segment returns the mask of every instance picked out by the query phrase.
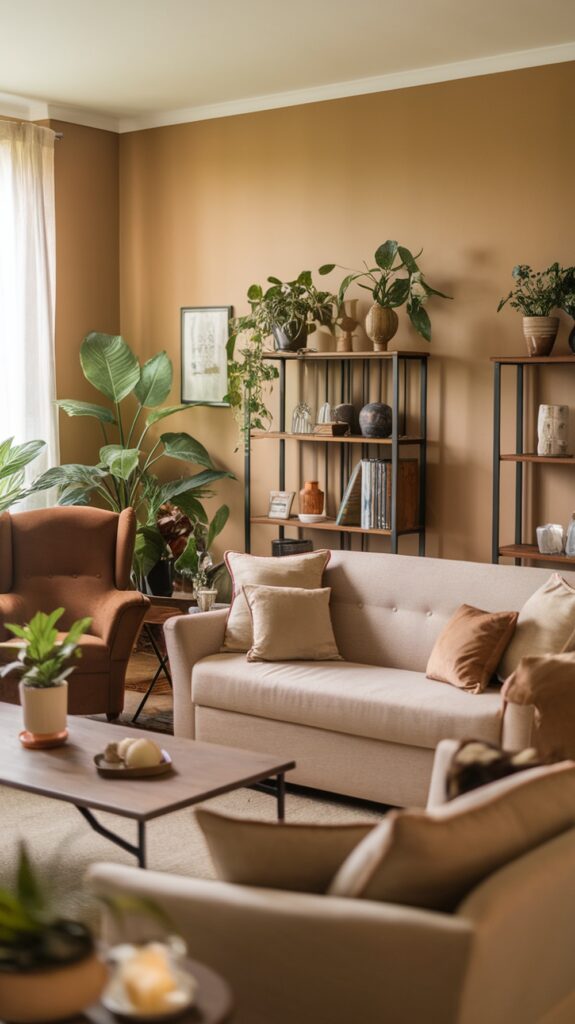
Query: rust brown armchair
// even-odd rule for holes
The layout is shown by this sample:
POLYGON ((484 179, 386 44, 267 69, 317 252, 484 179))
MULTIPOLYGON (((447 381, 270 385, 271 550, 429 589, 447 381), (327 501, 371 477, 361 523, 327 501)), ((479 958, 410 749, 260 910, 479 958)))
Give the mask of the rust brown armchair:
MULTIPOLYGON (((127 509, 118 514, 100 509, 79 507, 56 507, 44 510, 0 515, 0 641, 12 639, 4 626, 5 622, 25 623, 38 611, 50 612, 58 607, 65 607, 65 613, 60 621, 61 629, 67 631, 74 619, 85 616, 92 616, 91 630, 81 639, 82 658, 69 680, 69 711, 73 714, 92 714, 104 712, 113 719, 123 710, 125 673, 132 647, 149 604, 148 599, 137 591, 127 590, 135 538, 136 522, 133 510, 127 509)), ((10 675, 0 681, 0 701, 18 703, 17 680, 10 675)), ((13 652, 0 647, 0 664, 13 659, 13 652)))

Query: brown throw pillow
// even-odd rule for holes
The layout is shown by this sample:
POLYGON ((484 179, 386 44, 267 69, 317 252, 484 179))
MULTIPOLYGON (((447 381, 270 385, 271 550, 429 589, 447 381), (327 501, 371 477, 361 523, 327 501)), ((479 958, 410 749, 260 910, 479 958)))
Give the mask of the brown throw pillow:
POLYGON ((252 616, 253 642, 247 656, 248 661, 341 660, 333 632, 329 608, 331 588, 323 588, 312 590, 287 587, 251 586, 244 586, 244 593, 252 616))
POLYGON ((326 891, 335 873, 352 850, 375 827, 370 823, 326 826, 309 824, 284 824, 232 818, 201 808, 196 811, 196 817, 205 837, 219 878, 232 883, 305 892, 321 893, 326 891))
POLYGON ((280 557, 264 557, 234 552, 225 552, 225 560, 233 582, 233 597, 228 617, 222 651, 230 652, 247 652, 252 643, 252 625, 251 618, 243 591, 244 585, 260 585, 314 589, 322 586, 323 573, 331 555, 328 550, 319 550, 299 555, 280 557))
POLYGON ((475 694, 481 693, 486 689, 506 647, 510 641, 518 618, 518 612, 500 612, 492 613, 463 604, 455 613, 441 632, 434 646, 427 665, 426 674, 429 678, 448 683, 475 694))
POLYGON ((506 681, 502 689, 503 700, 519 704, 534 705, 535 709, 532 742, 541 757, 546 759, 570 757, 575 759, 575 651, 563 654, 522 658, 517 669, 506 681))
POLYGON ((392 812, 361 841, 342 865, 329 888, 329 893, 336 896, 368 899, 451 912, 473 888, 494 871, 575 825, 575 764, 569 761, 555 765, 531 769, 516 776, 500 780, 429 812, 392 812))

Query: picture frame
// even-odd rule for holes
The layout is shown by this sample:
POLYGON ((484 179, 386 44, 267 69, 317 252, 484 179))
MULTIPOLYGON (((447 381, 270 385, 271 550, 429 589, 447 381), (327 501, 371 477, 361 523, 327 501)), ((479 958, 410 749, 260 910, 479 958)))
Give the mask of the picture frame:
POLYGON ((181 403, 200 402, 204 405, 230 407, 224 399, 228 391, 227 354, 227 344, 229 337, 229 322, 233 312, 232 306, 205 306, 201 307, 181 307, 181 403))
POLYGON ((268 514, 268 518, 285 520, 289 519, 291 508, 295 495, 295 491, 287 491, 271 490, 270 495, 268 514))

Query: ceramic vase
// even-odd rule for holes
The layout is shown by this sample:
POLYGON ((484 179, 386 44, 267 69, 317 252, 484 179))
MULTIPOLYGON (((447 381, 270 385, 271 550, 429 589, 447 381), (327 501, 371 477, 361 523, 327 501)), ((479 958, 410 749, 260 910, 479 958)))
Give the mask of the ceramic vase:
POLYGON ((23 712, 23 720, 24 732, 21 738, 24 745, 29 746, 58 745, 65 742, 67 735, 67 719, 68 683, 64 681, 55 686, 39 687, 28 685, 22 680, 19 685, 20 699, 23 712))
POLYGON ((567 455, 569 421, 569 408, 564 405, 540 405, 538 413, 538 443, 537 452, 538 456, 556 457, 560 458, 567 455))
POLYGON ((46 1024, 79 1016, 83 1010, 97 1002, 106 984, 108 973, 104 963, 93 953, 80 961, 62 966, 47 967, 40 970, 12 972, 1 972, 0 977, 0 1019, 15 1024, 46 1024))
POLYGON ((558 330, 559 318, 550 316, 546 317, 536 316, 534 317, 523 317, 523 332, 527 346, 528 355, 532 357, 537 356, 548 356, 552 350, 558 330))
POLYGON ((365 322, 365 329, 368 336, 373 342, 374 346, 374 351, 379 352, 387 351, 388 344, 395 334, 398 327, 398 317, 394 310, 387 307, 382 307, 378 303, 374 303, 370 308, 367 314, 365 322))
POLYGON ((303 488, 299 491, 299 513, 307 515, 322 515, 324 507, 324 493, 319 487, 318 481, 306 481, 303 488))
POLYGON ((384 403, 376 402, 366 404, 359 413, 359 425, 361 433, 364 437, 384 438, 390 436, 392 429, 392 410, 390 406, 384 403))
POLYGON ((272 332, 276 350, 289 351, 297 351, 306 346, 308 331, 307 324, 291 323, 293 324, 277 325, 272 328, 272 332))
POLYGON ((541 554, 556 555, 561 555, 565 547, 565 529, 559 524, 546 524, 543 526, 537 527, 536 532, 538 548, 541 554))

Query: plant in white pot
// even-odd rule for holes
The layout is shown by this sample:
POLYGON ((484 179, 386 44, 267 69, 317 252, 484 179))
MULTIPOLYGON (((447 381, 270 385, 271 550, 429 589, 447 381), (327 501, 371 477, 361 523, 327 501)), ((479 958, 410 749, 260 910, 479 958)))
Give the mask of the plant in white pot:
POLYGON ((559 325, 559 318, 550 314, 561 304, 563 293, 563 272, 558 262, 541 271, 533 271, 529 265, 516 265, 511 272, 515 285, 508 295, 500 300, 497 310, 498 312, 509 302, 510 306, 523 314, 523 330, 529 356, 548 356, 553 348, 559 325))
POLYGON ((88 617, 75 621, 66 636, 60 638, 55 625, 64 613, 64 608, 58 608, 49 615, 42 612, 37 612, 26 626, 5 623, 6 628, 16 636, 21 642, 17 659, 2 668, 0 675, 20 674, 20 698, 23 710, 24 732, 19 736, 23 745, 28 747, 55 746, 65 742, 67 737, 67 703, 68 689, 67 678, 74 669, 73 660, 80 658, 82 654, 79 644, 80 637, 89 627, 92 620, 88 617))

